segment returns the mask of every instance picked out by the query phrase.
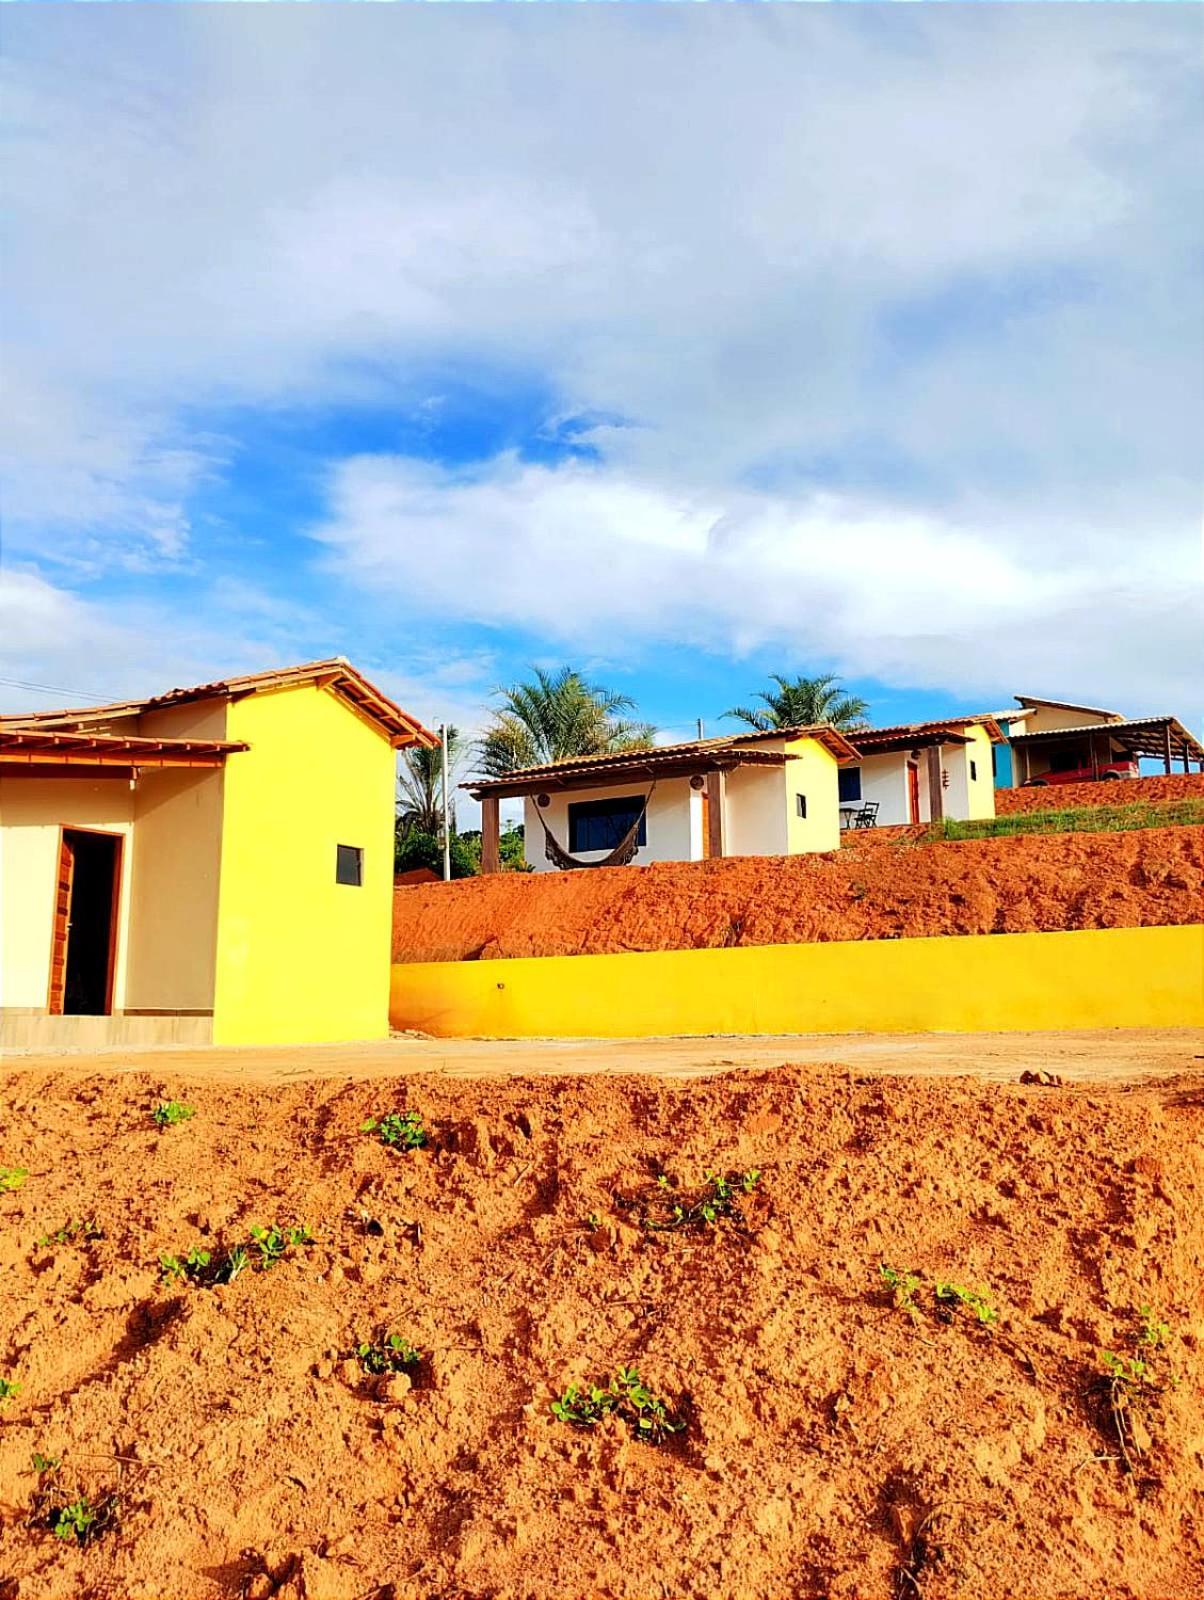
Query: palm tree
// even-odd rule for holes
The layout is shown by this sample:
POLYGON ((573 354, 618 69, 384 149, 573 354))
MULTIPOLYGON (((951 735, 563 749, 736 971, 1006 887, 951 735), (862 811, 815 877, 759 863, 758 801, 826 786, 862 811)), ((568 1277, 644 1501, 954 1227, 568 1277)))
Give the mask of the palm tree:
POLYGON ((586 681, 576 670, 566 666, 553 673, 535 667, 533 679, 498 691, 503 701, 477 747, 481 775, 495 778, 517 768, 548 764, 577 757, 651 747, 655 730, 651 725, 619 715, 635 708, 632 698, 586 681))
POLYGON ((810 678, 800 677, 789 679, 779 674, 770 674, 778 689, 758 692, 757 698, 764 702, 764 707, 737 707, 725 712, 724 716, 740 720, 758 730, 768 731, 773 729, 829 723, 838 728, 848 730, 864 727, 869 703, 858 697, 845 694, 834 674, 810 678))
MULTIPOLYGON (((398 800, 397 831, 403 836, 413 831, 439 836, 442 830, 442 751, 440 746, 428 748, 414 746, 403 751, 398 773, 398 800)), ((457 766, 465 757, 465 745, 454 725, 447 725, 449 787, 457 766)))

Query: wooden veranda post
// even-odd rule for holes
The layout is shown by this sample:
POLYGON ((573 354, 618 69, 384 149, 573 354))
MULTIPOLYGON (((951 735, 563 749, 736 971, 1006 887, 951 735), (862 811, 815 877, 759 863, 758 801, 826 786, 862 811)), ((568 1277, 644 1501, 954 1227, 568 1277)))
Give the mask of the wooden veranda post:
POLYGON ((717 859, 725 856, 725 809, 726 775, 722 769, 709 772, 706 778, 706 811, 708 836, 707 847, 709 859, 717 859))
POLYGON ((930 808, 930 820, 934 823, 943 820, 942 765, 940 747, 936 745, 929 745, 926 754, 926 761, 930 808))
POLYGON ((481 799, 482 813, 482 833, 481 870, 482 874, 489 874, 498 872, 500 868, 500 845, 499 800, 496 795, 486 795, 481 799))
POLYGON ((1172 742, 1169 721, 1164 727, 1164 758, 1165 774, 1170 775, 1172 771, 1172 742))

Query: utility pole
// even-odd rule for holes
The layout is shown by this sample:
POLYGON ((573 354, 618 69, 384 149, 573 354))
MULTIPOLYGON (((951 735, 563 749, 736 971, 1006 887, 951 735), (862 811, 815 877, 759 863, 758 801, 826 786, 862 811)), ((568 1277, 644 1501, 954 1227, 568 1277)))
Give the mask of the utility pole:
POLYGON ((700 742, 704 737, 704 721, 700 716, 697 720, 697 737, 700 742))
POLYGON ((442 766, 443 881, 450 881, 451 874, 450 865, 449 794, 448 750, 447 727, 446 723, 440 723, 440 731, 442 766))

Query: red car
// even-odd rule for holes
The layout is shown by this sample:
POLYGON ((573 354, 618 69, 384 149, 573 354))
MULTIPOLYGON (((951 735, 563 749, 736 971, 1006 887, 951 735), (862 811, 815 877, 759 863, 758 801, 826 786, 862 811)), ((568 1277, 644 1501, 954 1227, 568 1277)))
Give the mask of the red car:
POLYGON ((1134 760, 1105 762, 1094 769, 1091 765, 1081 766, 1065 770, 1051 771, 1028 780, 1022 787, 1033 787, 1088 782, 1098 779, 1105 780, 1136 779, 1139 775, 1139 765, 1134 760))

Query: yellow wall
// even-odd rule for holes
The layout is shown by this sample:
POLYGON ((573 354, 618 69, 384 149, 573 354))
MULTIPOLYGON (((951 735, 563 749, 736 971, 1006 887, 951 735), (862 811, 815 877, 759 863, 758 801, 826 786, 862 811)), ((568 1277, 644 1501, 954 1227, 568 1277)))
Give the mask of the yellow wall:
POLYGON ((216 1043, 278 1043, 383 1037, 387 1032, 392 887, 395 754, 385 735, 328 690, 307 686, 252 695, 229 704, 225 736, 250 743, 250 752, 229 757, 226 767, 218 926, 214 1039, 216 1043), (357 888, 335 883, 336 844, 364 848, 364 884, 357 888))
POLYGON ((0 1006, 45 1009, 48 998, 50 958, 61 827, 77 827, 121 834, 124 839, 113 1004, 117 1009, 123 1004, 130 908, 131 856, 130 841, 134 802, 128 779, 37 778, 22 775, 0 778, 0 1006))
POLYGON ((418 1028, 443 1037, 633 1037, 713 1034, 974 1031, 1204 1025, 1204 926, 951 937, 393 966, 390 1014, 395 1027, 418 1028))
POLYGON ((797 758, 787 762, 785 770, 788 847, 789 854, 830 851, 840 848, 839 786, 837 761, 824 746, 811 738, 787 742, 785 750, 797 758), (799 792, 805 794, 807 803, 807 818, 797 816, 796 796, 799 792))
POLYGON ((995 816, 994 784, 991 740, 985 729, 979 724, 968 724, 963 731, 971 741, 965 748, 966 774, 968 802, 966 816, 971 819, 995 816), (975 766, 976 778, 970 778, 970 762, 975 766))

